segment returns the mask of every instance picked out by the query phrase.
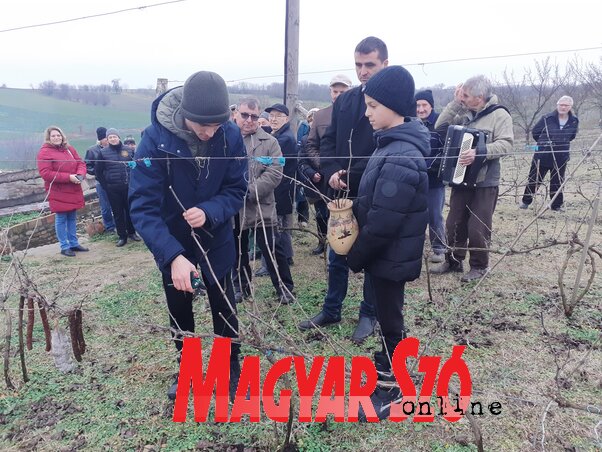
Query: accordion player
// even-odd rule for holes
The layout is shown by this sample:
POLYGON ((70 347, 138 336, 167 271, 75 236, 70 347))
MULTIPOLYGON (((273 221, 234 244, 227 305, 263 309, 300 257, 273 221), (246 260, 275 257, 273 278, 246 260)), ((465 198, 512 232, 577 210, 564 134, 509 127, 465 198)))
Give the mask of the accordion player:
POLYGON ((441 164, 439 176, 444 184, 452 186, 463 186, 471 188, 475 188, 478 182, 477 178, 486 160, 486 134, 480 130, 457 125, 449 125, 444 144, 442 155, 443 160, 441 164), (467 150, 476 148, 476 154, 474 162, 470 165, 466 166, 460 164, 460 155, 463 151, 467 150))

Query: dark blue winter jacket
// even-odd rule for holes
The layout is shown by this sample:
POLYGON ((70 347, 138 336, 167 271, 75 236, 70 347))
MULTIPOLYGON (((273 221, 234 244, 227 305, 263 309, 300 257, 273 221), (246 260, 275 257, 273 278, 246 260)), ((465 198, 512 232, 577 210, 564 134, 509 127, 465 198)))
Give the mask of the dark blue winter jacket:
POLYGON ((130 177, 130 169, 126 164, 133 159, 133 152, 120 141, 117 145, 110 145, 101 149, 97 157, 97 160, 94 166, 95 174, 97 179, 105 190, 123 190, 128 186, 130 177))
POLYGON ((277 131, 272 134, 277 139, 284 157, 285 161, 282 180, 275 190, 275 195, 277 214, 282 215, 292 214, 293 210, 295 186, 295 181, 294 179, 296 175, 298 159, 297 158, 297 146, 294 134, 290 128, 290 123, 286 123, 277 131))
POLYGON ((432 110, 428 118, 427 118, 421 122, 426 126, 430 133, 430 157, 426 159, 427 168, 429 183, 429 188, 440 188, 445 186, 439 176, 439 171, 441 164, 441 158, 435 158, 437 157, 441 157, 441 153, 443 149, 443 142, 445 137, 441 137, 439 133, 435 130, 435 124, 440 114, 432 110))
POLYGON ((320 163, 326 186, 333 174, 341 170, 349 171, 346 179, 351 199, 356 197, 360 180, 368 162, 368 158, 374 150, 373 139, 373 130, 368 119, 365 115, 366 107, 362 85, 347 91, 338 96, 333 106, 331 123, 320 142, 320 163))
POLYGON ((570 112, 567 122, 561 130, 559 122, 558 113, 559 112, 555 111, 543 116, 532 129, 532 136, 537 142, 538 148, 534 155, 534 159, 540 159, 540 167, 552 168, 564 165, 570 158, 569 150, 571 141, 575 138, 578 131, 579 122, 577 117, 570 112))
MULTIPOLYGON (((168 188, 170 184, 186 209, 197 207, 204 211, 207 219, 203 229, 195 228, 217 278, 222 279, 230 270, 236 260, 231 218, 242 208, 247 187, 246 177, 247 171, 246 153, 239 127, 230 121, 223 123, 207 144, 203 157, 192 159, 191 151, 185 140, 166 128, 157 118, 157 109, 162 99, 172 92, 168 92, 153 102, 151 117, 153 122, 145 131, 134 155, 138 165, 132 170, 129 191, 130 213, 136 230, 142 237, 149 248, 162 272, 169 274, 171 262, 179 255, 183 255, 193 263, 197 262, 194 251, 196 247, 191 235, 191 228, 183 218, 183 211, 168 188), (151 158, 150 167, 140 159, 151 158)), ((200 263, 203 274, 213 282, 206 260, 202 259, 200 263)))
POLYGON ((369 160, 360 182, 357 199, 354 203, 354 210, 360 229, 359 235, 347 257, 348 266, 356 272, 362 269, 378 277, 395 281, 410 281, 420 277, 425 231, 428 221, 428 179, 425 158, 430 155, 430 135, 428 129, 419 121, 413 120, 396 127, 376 133, 377 147, 369 160))

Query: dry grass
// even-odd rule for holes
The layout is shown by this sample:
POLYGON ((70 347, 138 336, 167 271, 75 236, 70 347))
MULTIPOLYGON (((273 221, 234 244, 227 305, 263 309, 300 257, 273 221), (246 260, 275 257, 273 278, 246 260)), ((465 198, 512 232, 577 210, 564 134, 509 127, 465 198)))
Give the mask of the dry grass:
MULTIPOLYGON (((102 238, 89 244, 92 251, 69 260, 58 255, 54 246, 32 250, 24 262, 43 293, 64 292, 60 302, 65 308, 84 299, 84 321, 88 350, 76 373, 60 375, 43 349, 41 328, 36 324, 34 350, 27 353, 31 381, 24 385, 20 380, 17 356, 12 357, 10 373, 18 388, 15 392, 3 389, 0 401, 1 450, 73 450, 77 449, 178 450, 273 450, 283 443, 284 426, 265 420, 258 424, 193 424, 172 424, 171 407, 164 394, 176 369, 171 345, 165 332, 151 325, 165 326, 168 318, 152 257, 140 243, 116 250, 112 239, 102 238)), ((600 337, 602 281, 599 275, 570 320, 563 315, 557 277, 569 246, 557 245, 537 251, 506 256, 480 286, 461 284, 457 274, 431 277, 433 300, 429 300, 425 277, 406 285, 406 324, 411 335, 430 345, 429 353, 449 358, 453 344, 467 344, 464 357, 473 379, 473 401, 502 403, 502 414, 477 417, 487 450, 541 450, 543 416, 546 409, 544 446, 548 450, 594 450, 602 445, 594 430, 601 416, 549 404, 556 389, 557 362, 564 367, 558 380, 563 396, 575 403, 600 405, 602 398, 600 337)), ((298 304, 278 307, 267 278, 256 279, 256 310, 266 324, 259 325, 265 344, 283 345, 282 335, 292 338, 298 349, 311 355, 369 355, 379 347, 376 336, 359 347, 348 341, 356 322, 361 292, 361 275, 352 275, 341 324, 326 329, 327 337, 315 332, 299 333, 296 323, 319 310, 327 283, 323 259, 309 255, 316 239, 296 231, 294 276, 297 287, 298 304)), ((294 423, 293 439, 301 450, 476 450, 468 421, 451 424, 437 417, 433 424, 385 423, 375 425, 294 423)), ((566 213, 546 213, 521 238, 514 249, 527 249, 548 239, 567 241, 575 232, 584 239, 589 204, 576 188, 593 198, 593 180, 600 184, 599 153, 579 169, 579 178, 567 187, 566 213)), ((517 209, 516 189, 510 188, 499 202, 494 218, 493 265, 535 213, 517 209)), ((528 158, 504 161, 505 181, 511 185, 527 175, 528 158)), ((210 315, 204 300, 196 303, 198 332, 210 333, 210 315)), ((596 224, 591 243, 602 251, 602 214, 596 224)), ((577 256, 570 263, 565 282, 569 294, 575 278, 577 256)), ((240 305, 242 323, 255 322, 248 314, 252 304, 240 305)), ((10 297, 8 307, 16 309, 16 296, 10 297)), ((255 349, 244 346, 244 353, 257 354, 255 349)))

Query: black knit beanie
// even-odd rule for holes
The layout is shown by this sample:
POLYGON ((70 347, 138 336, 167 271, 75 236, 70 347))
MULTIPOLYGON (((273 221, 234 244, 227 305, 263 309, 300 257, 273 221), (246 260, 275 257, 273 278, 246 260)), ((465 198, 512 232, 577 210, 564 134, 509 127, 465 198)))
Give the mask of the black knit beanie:
POLYGON ((416 103, 414 99, 414 93, 415 87, 413 78, 409 72, 401 66, 390 66, 381 70, 371 77, 366 84, 364 93, 388 108, 405 117, 416 117, 416 103))
POLYGON ((434 100, 432 90, 428 89, 427 90, 423 90, 416 93, 415 97, 415 101, 421 100, 425 100, 430 104, 433 109, 434 107, 434 100))
POLYGON ((213 72, 205 71, 199 71, 188 78, 184 84, 181 105, 181 110, 184 117, 189 120, 201 124, 220 124, 225 122, 230 118, 229 99, 226 84, 222 77, 213 72))
POLYGON ((96 129, 97 139, 99 141, 100 141, 106 138, 106 130, 108 130, 104 127, 99 127, 96 129))

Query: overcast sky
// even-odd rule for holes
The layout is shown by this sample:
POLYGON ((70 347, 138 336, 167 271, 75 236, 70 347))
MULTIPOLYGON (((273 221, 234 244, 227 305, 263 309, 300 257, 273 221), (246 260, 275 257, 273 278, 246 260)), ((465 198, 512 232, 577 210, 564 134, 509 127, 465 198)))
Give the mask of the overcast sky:
MULTIPOLYGON (((182 2, 55 25, 0 33, 0 83, 10 87, 27 88, 48 80, 76 85, 110 83, 113 78, 121 78, 121 84, 130 88, 154 87, 158 76, 181 82, 197 70, 215 70, 228 81, 247 79, 255 84, 282 81, 282 77, 254 78, 283 73, 285 0, 244 1, 240 0, 189 0, 182 2)), ((415 64, 444 60, 602 46, 598 1, 463 0, 459 1, 429 0, 418 1, 384 0, 353 1, 301 0, 299 79, 325 84, 335 73, 344 73, 357 83, 353 65, 353 48, 363 38, 373 34, 388 44, 390 64, 404 64, 415 77, 417 88, 438 84, 453 85, 479 72, 499 79, 505 67, 517 72, 548 56, 561 64, 576 55, 586 61, 600 61, 601 50, 423 65, 415 64), (304 74, 317 71, 330 71, 320 74, 304 74)), ((109 12, 158 3, 162 0, 114 0, 92 1, 2 0, 0 30, 109 12)))

